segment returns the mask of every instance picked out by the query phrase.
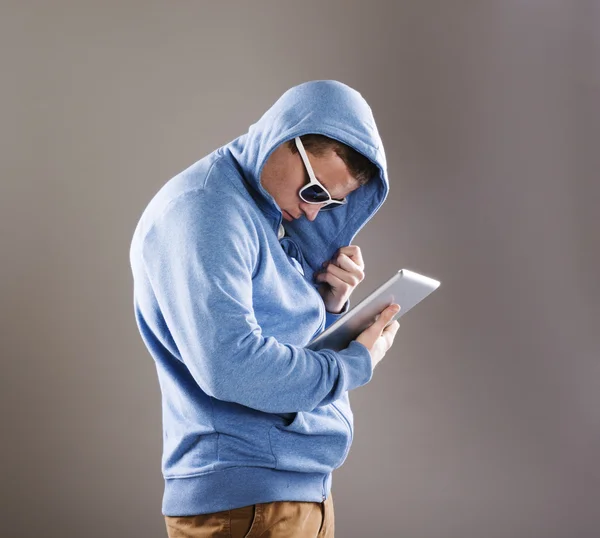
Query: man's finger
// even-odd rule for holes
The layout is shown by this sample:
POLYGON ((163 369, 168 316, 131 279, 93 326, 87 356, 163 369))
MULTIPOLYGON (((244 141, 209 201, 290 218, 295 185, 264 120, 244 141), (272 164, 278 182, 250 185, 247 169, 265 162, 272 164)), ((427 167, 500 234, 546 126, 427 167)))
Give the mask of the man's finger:
POLYGON ((376 323, 378 323, 382 330, 391 320, 395 314, 399 312, 401 307, 396 303, 392 303, 394 304, 390 305, 379 314, 376 318, 376 323))

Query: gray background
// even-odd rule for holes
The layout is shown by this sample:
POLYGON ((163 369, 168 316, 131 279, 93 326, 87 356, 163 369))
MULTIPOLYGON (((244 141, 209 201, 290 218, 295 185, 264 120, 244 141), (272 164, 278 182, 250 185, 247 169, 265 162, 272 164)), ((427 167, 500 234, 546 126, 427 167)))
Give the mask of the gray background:
POLYGON ((1 95, 0 282, 2 453, 2 537, 166 537, 160 505, 162 495, 160 395, 154 365, 135 327, 128 253, 131 235, 143 208, 165 181, 210 151, 240 135, 290 86, 312 79, 336 78, 358 89, 371 105, 387 152, 391 190, 388 201, 356 239, 366 260, 366 278, 353 295, 354 305, 399 266, 441 279, 442 287, 404 319, 394 345, 368 384, 350 393, 357 427, 352 451, 333 479, 337 536, 435 538, 594 538, 600 535, 600 325, 599 172, 600 4, 592 1, 458 1, 138 2, 3 2, 0 20, 1 95))

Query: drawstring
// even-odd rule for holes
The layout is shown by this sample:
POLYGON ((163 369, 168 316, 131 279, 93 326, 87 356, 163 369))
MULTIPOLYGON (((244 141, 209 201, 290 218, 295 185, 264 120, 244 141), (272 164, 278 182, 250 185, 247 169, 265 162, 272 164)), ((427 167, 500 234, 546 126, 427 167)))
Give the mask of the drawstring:
POLYGON ((281 225, 280 223, 278 231, 278 239, 282 239, 285 235, 285 230, 282 223, 281 225))

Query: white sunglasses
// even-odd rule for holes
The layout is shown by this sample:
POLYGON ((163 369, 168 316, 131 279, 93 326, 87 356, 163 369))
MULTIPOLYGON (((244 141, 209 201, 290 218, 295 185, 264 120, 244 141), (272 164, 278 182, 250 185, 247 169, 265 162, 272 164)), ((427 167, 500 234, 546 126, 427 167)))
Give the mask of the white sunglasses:
POLYGON ((347 199, 337 200, 332 198, 330 194, 324 186, 318 181, 310 164, 304 147, 301 141, 300 137, 295 137, 295 142, 307 172, 310 179, 309 183, 302 187, 299 191, 299 195, 305 202, 313 204, 319 204, 323 205, 322 211, 326 211, 347 204, 347 199))

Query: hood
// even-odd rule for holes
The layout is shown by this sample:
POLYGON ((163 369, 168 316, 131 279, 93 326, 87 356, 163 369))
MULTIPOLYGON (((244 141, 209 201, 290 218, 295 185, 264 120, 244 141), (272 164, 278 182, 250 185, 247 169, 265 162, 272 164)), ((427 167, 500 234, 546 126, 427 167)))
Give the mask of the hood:
POLYGON ((339 248, 349 245, 360 230, 374 215, 386 199, 389 189, 386 160, 383 146, 377 130, 371 109, 359 92, 340 82, 331 80, 322 80, 303 83, 286 91, 257 122, 251 125, 247 133, 234 140, 226 146, 239 165, 248 189, 263 212, 273 220, 273 227, 276 232, 282 221, 282 213, 272 196, 265 190, 260 182, 261 171, 270 154, 281 144, 297 136, 308 134, 321 134, 342 142, 368 158, 378 166, 379 174, 364 185, 349 194, 347 204, 328 211, 320 211, 313 222, 303 217, 291 222, 283 221, 286 234, 293 239, 301 250, 305 260, 315 272, 319 270, 323 262, 332 258, 339 248))

